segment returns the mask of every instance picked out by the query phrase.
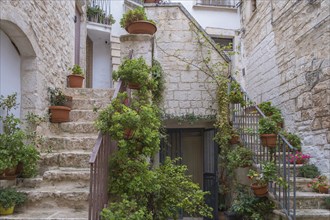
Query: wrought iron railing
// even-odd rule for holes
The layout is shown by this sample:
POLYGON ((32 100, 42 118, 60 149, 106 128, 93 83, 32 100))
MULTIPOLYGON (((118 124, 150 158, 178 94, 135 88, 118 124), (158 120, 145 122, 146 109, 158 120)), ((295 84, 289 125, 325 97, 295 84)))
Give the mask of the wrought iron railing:
POLYGON ((113 18, 111 14, 111 4, 110 0, 89 0, 89 2, 87 8, 87 17, 88 21, 102 24, 111 25, 111 20, 112 22, 113 18))
MULTIPOLYGON (((243 145, 251 150, 254 154, 253 160, 257 169, 262 170, 262 164, 269 161, 274 161, 277 166, 277 172, 278 176, 283 178, 288 184, 288 188, 275 183, 270 183, 269 188, 274 200, 277 201, 282 213, 283 213, 290 219, 294 220, 296 215, 296 161, 294 157, 294 164, 290 164, 288 157, 289 153, 295 155, 297 149, 291 146, 289 142, 280 134, 277 135, 277 147, 272 149, 262 146, 258 132, 258 126, 259 118, 266 117, 262 111, 250 99, 245 91, 241 87, 241 91, 243 94, 245 106, 239 103, 235 104, 231 104, 230 110, 231 114, 231 119, 233 123, 233 127, 238 131, 243 145)), ((230 82, 236 81, 233 77, 230 82)))
POLYGON ((196 3, 196 5, 213 6, 219 6, 223 7, 236 8, 240 4, 240 0, 197 0, 196 3))

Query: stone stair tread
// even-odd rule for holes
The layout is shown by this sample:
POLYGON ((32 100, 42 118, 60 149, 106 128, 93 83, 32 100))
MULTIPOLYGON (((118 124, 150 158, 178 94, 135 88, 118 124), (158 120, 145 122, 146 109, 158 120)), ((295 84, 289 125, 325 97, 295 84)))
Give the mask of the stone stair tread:
POLYGON ((57 209, 38 209, 32 208, 34 209, 30 209, 24 210, 24 212, 20 211, 12 215, 6 216, 0 216, 0 220, 87 220, 88 218, 88 212, 85 210, 69 209, 65 208, 57 209))
MULTIPOLYGON (((297 191, 296 193, 296 197, 299 198, 303 199, 316 198, 323 198, 330 197, 330 194, 324 194, 316 192, 307 192, 297 191)), ((290 195, 293 196, 293 192, 290 192, 290 195)))
POLYGON ((300 219, 302 219, 299 217, 304 217, 304 219, 318 219, 315 217, 328 217, 330 220, 330 210, 324 209, 297 209, 296 212, 296 217, 300 219))
POLYGON ((87 186, 78 187, 76 186, 68 185, 64 187, 61 185, 49 185, 45 186, 40 186, 37 188, 24 188, 22 187, 18 189, 19 191, 24 192, 28 194, 43 194, 43 193, 48 195, 50 193, 58 194, 75 193, 85 193, 89 194, 89 187, 87 186))
POLYGON ((90 151, 78 150, 73 150, 67 151, 69 150, 65 150, 63 151, 55 152, 45 153, 41 153, 41 157, 48 156, 52 156, 60 154, 75 154, 86 155, 90 155, 91 153, 90 151))

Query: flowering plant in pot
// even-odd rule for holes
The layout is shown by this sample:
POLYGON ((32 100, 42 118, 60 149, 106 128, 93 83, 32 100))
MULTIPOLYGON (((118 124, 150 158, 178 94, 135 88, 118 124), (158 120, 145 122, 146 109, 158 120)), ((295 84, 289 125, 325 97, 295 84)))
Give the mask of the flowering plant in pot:
POLYGON ((123 29, 124 27, 126 31, 131 34, 148 34, 153 35, 157 30, 155 23, 153 20, 148 19, 146 14, 144 8, 140 7, 137 7, 136 9, 130 10, 123 14, 123 16, 120 21, 120 24, 123 29))
POLYGON ((67 97, 59 88, 51 89, 53 88, 48 88, 48 92, 50 100, 50 104, 49 108, 50 114, 50 121, 54 123, 68 122, 69 120, 69 114, 71 110, 72 109, 66 106, 65 105, 68 100, 67 101, 67 97))
POLYGON ((281 186, 285 188, 287 187, 287 183, 286 182, 282 177, 278 177, 275 163, 272 161, 263 164, 260 172, 258 172, 252 169, 250 169, 248 174, 247 177, 254 182, 251 184, 251 188, 256 196, 261 197, 266 196, 268 192, 268 183, 272 181, 274 181, 281 186))
POLYGON ((310 155, 304 154, 301 152, 296 152, 295 154, 293 153, 288 155, 288 160, 292 165, 295 161, 296 164, 304 164, 308 162, 311 157, 310 155))
POLYGON ((276 147, 277 141, 277 136, 278 128, 276 122, 267 117, 263 118, 262 117, 259 121, 259 126, 258 131, 260 135, 262 145, 264 146, 271 147, 276 147))
POLYGON ((315 191, 322 193, 326 193, 326 195, 329 191, 329 183, 327 177, 325 175, 321 175, 316 178, 313 179, 307 186, 311 188, 315 191))
POLYGON ((84 74, 82 69, 79 65, 75 64, 75 65, 68 69, 71 71, 71 74, 67 76, 68 80, 68 86, 71 88, 82 88, 83 82, 84 78, 85 80, 84 74))
POLYGON ((13 214, 15 206, 17 206, 23 204, 26 200, 26 196, 24 193, 18 192, 14 189, 8 188, 3 188, 5 189, 0 189, 0 215, 8 215, 13 214))

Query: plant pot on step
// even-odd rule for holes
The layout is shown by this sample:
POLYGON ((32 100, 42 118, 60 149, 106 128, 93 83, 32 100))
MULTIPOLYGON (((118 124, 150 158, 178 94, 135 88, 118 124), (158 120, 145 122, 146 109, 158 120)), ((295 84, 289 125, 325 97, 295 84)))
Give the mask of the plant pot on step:
POLYGON ((69 107, 63 106, 49 106, 50 114, 50 121, 54 123, 68 122, 69 120, 69 114, 71 109, 69 107))
POLYGON ((328 194, 329 192, 329 186, 319 186, 318 191, 319 189, 319 193, 328 194))
POLYGON ((133 22, 130 24, 125 28, 128 33, 133 34, 147 34, 152 35, 157 31, 157 27, 152 23, 148 21, 144 21, 140 20, 142 21, 137 21, 133 22))
POLYGON ((255 196, 260 197, 265 197, 268 193, 268 187, 267 183, 266 185, 261 185, 261 186, 255 183, 253 183, 252 185, 251 183, 251 188, 253 191, 255 195, 255 196))
POLYGON ((132 138, 134 134, 134 130, 128 128, 124 130, 124 138, 127 140, 133 139, 132 138))
POLYGON ((0 207, 0 215, 9 215, 13 214, 14 210, 14 207, 16 206, 14 206, 7 208, 3 208, 1 204, 0 207))
POLYGON ((82 88, 83 82, 84 78, 85 80, 84 76, 72 74, 72 75, 67 76, 68 80, 68 87, 73 88, 82 88))
POLYGON ((0 171, 0 180, 15 180, 17 176, 16 174, 17 166, 13 166, 15 167, 8 168, 2 171, 0 171))
POLYGON ((137 83, 129 82, 128 83, 128 88, 138 90, 141 88, 141 85, 137 83))
POLYGON ((240 143, 239 138, 239 136, 231 136, 231 139, 229 141, 230 144, 236 144, 240 143))
POLYGON ((260 134, 260 136, 261 142, 263 146, 272 148, 276 147, 277 141, 277 134, 260 134))

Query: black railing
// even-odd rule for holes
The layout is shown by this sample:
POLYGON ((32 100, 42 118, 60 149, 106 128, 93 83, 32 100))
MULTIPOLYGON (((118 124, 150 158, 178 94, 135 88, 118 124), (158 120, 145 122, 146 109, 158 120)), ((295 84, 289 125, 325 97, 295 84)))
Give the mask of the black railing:
MULTIPOLYGON (((270 191, 272 194, 273 198, 278 204, 281 209, 281 212, 285 214, 288 218, 294 220, 296 215, 296 163, 295 158, 291 165, 288 159, 289 153, 294 155, 298 150, 291 146, 287 140, 280 134, 277 135, 277 144, 276 148, 270 148, 262 146, 258 132, 259 118, 266 117, 264 114, 251 100, 243 89, 241 87, 241 92, 243 93, 244 101, 244 105, 239 103, 235 104, 232 103, 230 109, 233 126, 239 133, 244 146, 250 149, 254 154, 253 158, 255 167, 260 170, 262 170, 262 164, 269 161, 274 161, 277 166, 277 176, 283 178, 288 183, 288 187, 274 183, 269 184, 270 191)), ((232 81, 236 81, 232 77, 232 81)))
POLYGON ((88 21, 102 24, 111 25, 112 23, 113 18, 111 14, 111 4, 110 0, 90 0, 88 5, 87 12, 87 17, 88 21))
POLYGON ((240 0, 197 0, 196 5, 213 6, 227 7, 232 8, 236 8, 240 4, 240 0))

